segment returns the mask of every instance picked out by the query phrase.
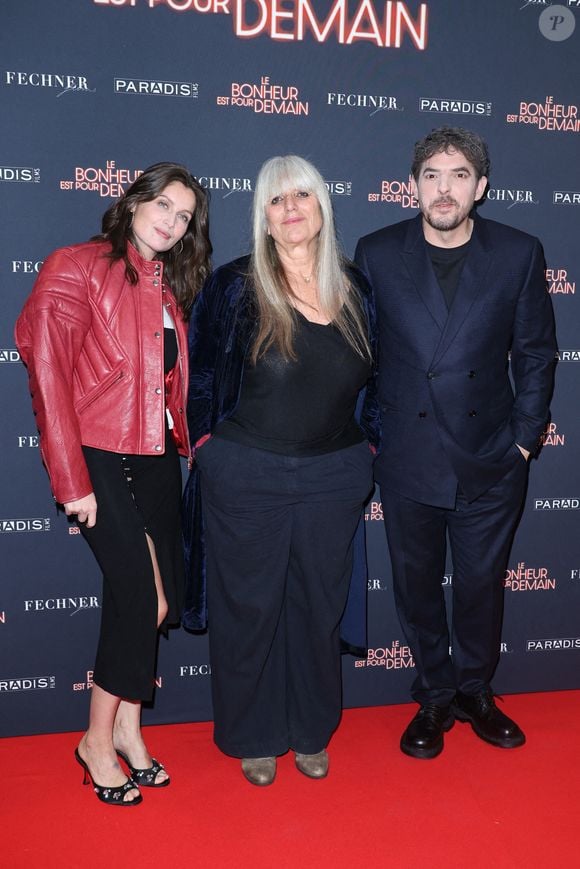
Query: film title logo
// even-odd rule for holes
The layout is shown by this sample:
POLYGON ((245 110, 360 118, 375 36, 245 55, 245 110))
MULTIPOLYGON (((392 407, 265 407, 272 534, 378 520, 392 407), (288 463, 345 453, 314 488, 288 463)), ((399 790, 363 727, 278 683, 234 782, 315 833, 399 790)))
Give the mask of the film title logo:
POLYGON ((579 580, 580 578, 580 569, 578 568, 574 568, 576 569, 571 569, 570 575, 570 579, 573 580, 579 580))
POLYGON ((383 667, 388 670, 414 668, 415 664, 409 647, 405 645, 402 646, 399 641, 393 641, 391 647, 368 649, 367 658, 362 660, 355 660, 354 667, 383 667))
POLYGON ((23 183, 40 183, 40 169, 32 167, 0 166, 0 181, 23 183))
POLYGON ((50 689, 54 689, 56 685, 56 678, 53 674, 48 676, 37 676, 14 678, 0 678, 0 692, 16 692, 40 690, 50 689))
POLYGON ((576 510, 580 509, 580 498, 571 497, 573 498, 536 498, 534 501, 534 510, 546 510, 550 511, 563 510, 576 510))
POLYGON ((73 683, 72 688, 73 691, 79 691, 88 690, 92 689, 93 685, 93 672, 93 670, 86 671, 86 677, 85 682, 73 683))
POLYGON ((397 111, 401 110, 397 104, 397 97, 393 96, 350 93, 332 92, 327 92, 327 104, 339 107, 354 108, 371 108, 370 117, 381 111, 397 111))
POLYGON ((259 84, 232 82, 230 96, 217 96, 216 101, 218 106, 227 106, 251 109, 254 113, 271 114, 278 114, 309 115, 309 103, 300 100, 299 90, 296 86, 275 84, 271 84, 269 76, 261 76, 259 84))
POLYGON ((547 428, 542 434, 540 438, 540 443, 545 446, 565 446, 565 435, 557 433, 557 424, 552 422, 548 424, 547 428))
POLYGON ((11 348, 2 348, 0 351, 0 363, 17 363, 21 361, 20 353, 15 349, 11 348))
POLYGON ((367 579, 367 591, 383 591, 387 590, 387 584, 383 582, 382 583, 380 579, 377 578, 373 579, 367 579))
POLYGON ((57 98, 69 92, 95 92, 96 88, 89 88, 86 76, 33 72, 5 71, 5 84, 10 85, 60 89, 57 98))
POLYGON ((24 518, 22 519, 0 519, 0 533, 15 533, 38 532, 50 532, 50 518, 24 518))
POLYGON ((424 112, 450 114, 462 114, 491 116, 492 112, 492 103, 488 101, 477 101, 458 99, 424 97, 419 98, 419 111, 424 112))
POLYGON ((553 204, 558 205, 580 205, 580 191, 553 191, 553 204))
POLYGON ((580 122, 578 106, 554 103, 554 96, 545 96, 545 103, 527 102, 520 102, 518 114, 507 114, 506 123, 514 123, 534 125, 541 131, 580 132, 580 122))
POLYGON ((545 271, 549 294, 554 294, 575 295, 576 282, 568 280, 568 271, 565 269, 553 269, 549 268, 545 271))
POLYGON ((555 590, 556 586, 556 579, 548 577, 548 569, 543 567, 537 568, 526 568, 525 562, 520 562, 516 569, 507 569, 504 581, 504 588, 509 589, 514 592, 519 591, 555 590))
POLYGON ((121 94, 162 96, 181 97, 197 99, 199 87, 197 83, 178 81, 152 80, 118 78, 114 78, 114 92, 121 94))
POLYGON ((419 207, 416 198, 412 195, 411 177, 410 175, 407 181, 395 180, 382 180, 381 185, 381 191, 376 193, 372 192, 368 194, 368 201, 378 203, 387 203, 396 204, 403 208, 411 208, 415 209, 419 207))
POLYGON ((211 668, 208 662, 203 664, 183 665, 179 667, 179 673, 180 677, 190 677, 207 676, 211 675, 211 668))
POLYGON ((6 622, 6 615, 5 611, 0 611, 0 624, 4 625, 6 622))
MULTIPOLYGON (((86 671, 86 680, 78 683, 73 683, 72 688, 73 691, 81 691, 88 690, 92 689, 93 685, 93 678, 94 672, 91 670, 86 671)), ((159 675, 154 681, 155 687, 159 688, 163 688, 163 677, 159 675)))
POLYGON ((561 362, 576 362, 580 361, 580 350, 576 349, 572 349, 568 350, 561 349, 556 352, 556 358, 561 362))
POLYGON ((382 503, 374 500, 369 503, 364 515, 366 521, 384 521, 383 511, 382 508, 382 503))
POLYGON ((163 5, 176 12, 193 12, 211 14, 223 14, 231 16, 235 36, 242 38, 254 38, 264 34, 274 40, 287 41, 303 41, 307 34, 322 44, 332 37, 340 44, 349 45, 362 40, 380 47, 400 48, 405 38, 417 49, 422 51, 427 47, 428 33, 428 3, 420 3, 415 18, 404 0, 358 0, 353 10, 350 0, 333 0, 325 18, 316 6, 326 8, 329 4, 317 4, 312 0, 295 0, 291 5, 283 0, 92 0, 95 5, 114 7, 144 5, 150 9, 163 5))
POLYGON ((81 190, 95 192, 102 197, 118 198, 124 194, 126 187, 132 183, 142 174, 142 170, 126 169, 117 168, 114 160, 106 162, 106 168, 80 167, 75 167, 75 175, 73 180, 60 180, 60 190, 81 190))
POLYGON ((575 650, 580 649, 580 637, 575 638, 565 638, 543 639, 529 640, 527 643, 527 651, 545 651, 568 650, 575 650))
POLYGON ((427 3, 420 4, 417 20, 413 20, 406 3, 389 1, 382 4, 375 4, 370 0, 360 0, 355 8, 353 17, 348 18, 349 6, 347 0, 335 0, 325 20, 317 18, 312 0, 298 0, 291 9, 285 8, 284 0, 237 0, 235 7, 235 31, 237 36, 254 37, 265 32, 273 39, 279 40, 302 41, 308 30, 317 42, 324 42, 332 32, 339 43, 347 45, 363 40, 374 44, 379 47, 400 47, 404 36, 408 36, 417 49, 424 50, 427 44, 427 3), (376 5, 385 10, 382 19, 376 5), (250 10, 251 20, 246 15, 250 10))
POLYGON ((450 573, 448 574, 444 574, 443 579, 441 584, 445 587, 449 587, 453 585, 453 575, 454 574, 450 573))

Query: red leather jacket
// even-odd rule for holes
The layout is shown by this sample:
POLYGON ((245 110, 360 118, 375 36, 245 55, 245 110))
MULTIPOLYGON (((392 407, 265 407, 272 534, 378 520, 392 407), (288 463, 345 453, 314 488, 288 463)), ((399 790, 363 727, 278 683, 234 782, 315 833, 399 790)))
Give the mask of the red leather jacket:
POLYGON ((64 503, 79 499, 94 491, 80 445, 126 454, 154 455, 165 451, 165 406, 174 419, 173 435, 181 454, 190 455, 185 411, 188 372, 187 330, 171 291, 163 286, 163 263, 144 260, 132 245, 128 244, 129 257, 140 278, 135 286, 126 281, 124 261, 111 262, 107 255, 111 246, 105 242, 90 242, 57 250, 48 257, 17 322, 15 332, 17 346, 28 369, 33 406, 40 437, 40 448, 57 502, 64 503), (163 365, 163 307, 165 302, 175 324, 179 354, 178 365, 166 380, 163 365))

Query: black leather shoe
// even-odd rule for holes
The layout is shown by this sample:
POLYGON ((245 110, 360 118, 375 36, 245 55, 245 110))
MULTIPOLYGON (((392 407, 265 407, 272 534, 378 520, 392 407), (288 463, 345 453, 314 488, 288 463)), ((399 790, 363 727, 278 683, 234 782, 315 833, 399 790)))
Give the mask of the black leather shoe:
POLYGON ((442 752, 444 743, 443 734, 451 729, 454 723, 454 719, 449 706, 440 706, 433 704, 422 705, 406 729, 401 738, 400 747, 403 753, 419 759, 432 759, 442 752))
POLYGON ((483 740, 495 746, 503 748, 514 748, 525 744, 525 735, 516 723, 497 708, 492 690, 488 689, 472 696, 458 692, 451 709, 457 720, 470 723, 475 733, 483 740))

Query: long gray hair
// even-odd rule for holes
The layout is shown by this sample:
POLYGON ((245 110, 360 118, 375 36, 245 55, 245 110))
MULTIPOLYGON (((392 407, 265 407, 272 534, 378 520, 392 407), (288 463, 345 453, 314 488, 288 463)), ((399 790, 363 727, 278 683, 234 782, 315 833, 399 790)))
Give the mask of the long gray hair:
POLYGON ((345 271, 345 260, 338 247, 330 198, 322 176, 312 164, 299 156, 288 155, 271 158, 264 163, 257 178, 253 204, 253 251, 250 264, 250 276, 255 289, 258 312, 258 329, 252 350, 253 363, 273 345, 285 358, 295 359, 293 343, 296 315, 291 300, 294 294, 280 260, 274 240, 268 233, 266 207, 275 196, 296 190, 306 190, 317 198, 323 223, 317 240, 314 270, 319 290, 319 302, 321 314, 338 328, 356 353, 367 360, 371 355, 364 314, 359 295, 345 271))

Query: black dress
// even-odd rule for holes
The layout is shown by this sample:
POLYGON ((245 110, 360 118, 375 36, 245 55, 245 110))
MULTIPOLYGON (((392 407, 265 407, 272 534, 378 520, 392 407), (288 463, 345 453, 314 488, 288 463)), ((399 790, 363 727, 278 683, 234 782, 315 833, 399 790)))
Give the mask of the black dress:
MULTIPOLYGON (((88 447, 82 447, 97 502, 97 520, 93 529, 80 524, 81 532, 89 544, 103 572, 102 618, 93 679, 96 684, 111 694, 135 701, 149 701, 153 694, 157 649, 157 598, 153 569, 146 534, 153 540, 169 611, 164 625, 179 622, 183 602, 184 572, 180 514, 181 489, 182 485, 180 459, 168 424, 165 433, 165 453, 152 456, 124 455, 88 447)), ((165 374, 176 365, 177 347, 174 330, 165 328, 165 374)))

